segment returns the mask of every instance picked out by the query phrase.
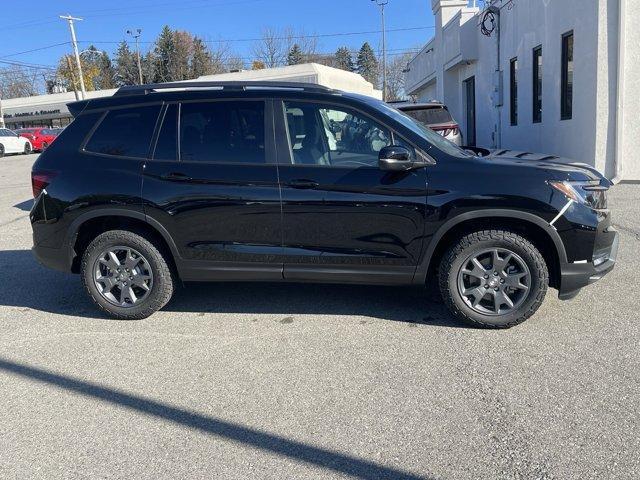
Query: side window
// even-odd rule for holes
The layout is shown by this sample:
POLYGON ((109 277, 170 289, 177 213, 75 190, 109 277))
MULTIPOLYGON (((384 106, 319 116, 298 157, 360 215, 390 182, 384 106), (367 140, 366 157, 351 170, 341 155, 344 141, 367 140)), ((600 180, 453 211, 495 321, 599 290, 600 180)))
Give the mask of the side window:
POLYGON ((266 163, 265 146, 265 107, 263 101, 215 101, 213 102, 182 103, 180 113, 180 156, 182 161, 197 162, 226 163, 266 163))
POLYGON ((294 164, 321 165, 339 167, 378 166, 378 152, 384 147, 391 145, 391 132, 367 117, 351 110, 303 102, 286 102, 285 107, 288 131, 294 164))
POLYGON ((178 117, 177 112, 178 108, 178 104, 170 104, 167 108, 159 134, 154 154, 154 159, 167 160, 171 160, 175 161, 178 159, 177 146, 178 139, 177 132, 177 125, 178 117))
POLYGON ((85 147, 85 151, 110 155, 146 158, 148 153, 160 106, 150 106, 110 110, 101 122, 85 147))

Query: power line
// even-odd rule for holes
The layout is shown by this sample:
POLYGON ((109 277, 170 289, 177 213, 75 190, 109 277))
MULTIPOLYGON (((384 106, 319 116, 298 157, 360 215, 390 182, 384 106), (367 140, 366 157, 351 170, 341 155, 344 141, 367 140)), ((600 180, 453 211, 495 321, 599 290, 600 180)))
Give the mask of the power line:
POLYGON ((23 62, 4 60, 0 60, 0 64, 5 64, 27 68, 43 70, 56 70, 56 67, 54 66, 39 64, 35 64, 23 62))
POLYGON ((69 44, 71 42, 67 41, 66 42, 62 42, 46 46, 24 51, 2 56, 0 56, 0 59, 2 59, 25 54, 43 50, 69 44))
MULTIPOLYGON (((319 38, 376 34, 382 33, 382 30, 371 30, 369 31, 345 32, 305 35, 291 35, 276 37, 272 37, 273 40, 304 39, 307 38, 319 38)), ((216 40, 203 40, 204 43, 226 43, 241 42, 258 41, 262 40, 262 37, 255 37, 251 38, 224 39, 216 40)), ((436 28, 433 26, 425 26, 421 27, 410 27, 390 29, 385 30, 388 32, 392 32, 411 31, 431 29, 436 28)), ((118 44, 122 41, 83 40, 79 40, 80 43, 99 44, 118 44)), ((139 43, 150 44, 156 43, 155 41, 142 41, 139 43)))

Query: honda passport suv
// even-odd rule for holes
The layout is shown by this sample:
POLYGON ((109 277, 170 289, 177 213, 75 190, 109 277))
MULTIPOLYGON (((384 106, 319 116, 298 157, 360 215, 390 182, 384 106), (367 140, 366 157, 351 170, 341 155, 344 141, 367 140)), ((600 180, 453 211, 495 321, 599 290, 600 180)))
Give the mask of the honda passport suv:
POLYGON ((549 286, 558 290, 561 299, 572 298, 583 287, 601 278, 614 267, 619 237, 612 225, 605 195, 611 183, 590 167, 527 154, 475 157, 389 105, 372 98, 301 83, 227 83, 195 82, 122 87, 111 97, 74 102, 68 106, 75 119, 36 161, 31 175, 35 202, 30 214, 35 255, 45 266, 80 274, 86 290, 97 306, 118 319, 144 319, 168 303, 178 284, 194 281, 320 282, 389 285, 425 285, 430 278, 436 278, 444 301, 455 317, 486 327, 510 327, 527 319, 540 307, 549 286))

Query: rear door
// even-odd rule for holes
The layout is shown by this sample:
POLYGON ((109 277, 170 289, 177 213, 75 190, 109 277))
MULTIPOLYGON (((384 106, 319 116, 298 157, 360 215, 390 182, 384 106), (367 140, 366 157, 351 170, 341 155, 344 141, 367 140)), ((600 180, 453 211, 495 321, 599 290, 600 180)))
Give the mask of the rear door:
POLYGON ((420 256, 424 233, 427 190, 426 168, 420 168, 406 172, 381 171, 378 166, 378 153, 383 147, 393 144, 412 147, 389 128, 363 112, 339 104, 301 101, 278 102, 276 118, 279 122, 278 156, 283 205, 284 277, 288 279, 368 283, 410 283, 420 256))
POLYGON ((167 229, 178 249, 181 275, 184 280, 249 279, 282 279, 281 217, 278 172, 273 152, 273 136, 264 133, 273 130, 272 101, 265 99, 221 99, 169 103, 165 107, 153 157, 145 166, 142 196, 145 201, 145 212, 167 229))

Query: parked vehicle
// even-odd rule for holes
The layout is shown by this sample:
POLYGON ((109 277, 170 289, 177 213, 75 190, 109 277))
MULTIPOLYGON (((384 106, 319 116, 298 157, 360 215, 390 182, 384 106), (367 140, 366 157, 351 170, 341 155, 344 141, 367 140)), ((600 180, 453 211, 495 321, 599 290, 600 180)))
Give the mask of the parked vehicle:
POLYGON ((453 118, 445 104, 435 101, 417 103, 411 102, 394 102, 393 106, 399 109, 419 122, 435 131, 458 146, 462 146, 463 141, 459 125, 453 118))
POLYGON ((29 154, 32 150, 32 146, 29 140, 20 136, 11 130, 6 128, 0 128, 0 158, 6 154, 20 153, 29 154))
POLYGON ((527 319, 540 307, 549 286, 559 290, 560 299, 572 298, 583 287, 601 278, 614 267, 618 241, 605 198, 610 182, 589 166, 564 163, 553 157, 499 156, 475 157, 393 107, 375 99, 307 84, 193 82, 121 87, 114 96, 71 103, 69 109, 76 118, 34 164, 32 178, 35 201, 31 214, 35 255, 44 265, 81 275, 86 290, 98 306, 115 317, 127 319, 145 318, 168 303, 179 281, 262 281, 321 282, 420 286, 436 275, 445 303, 456 317, 487 327, 509 327, 527 319))
POLYGON ((14 131, 21 136, 28 139, 31 143, 34 151, 43 151, 53 142, 61 130, 59 129, 40 127, 35 127, 31 128, 23 128, 14 131))

